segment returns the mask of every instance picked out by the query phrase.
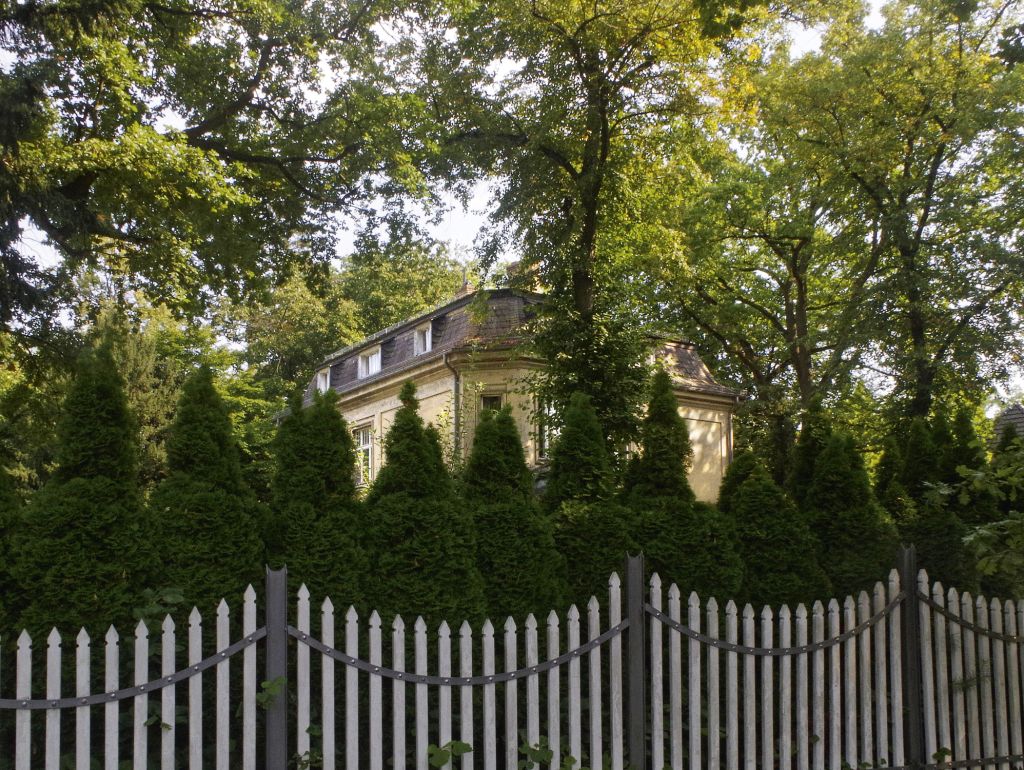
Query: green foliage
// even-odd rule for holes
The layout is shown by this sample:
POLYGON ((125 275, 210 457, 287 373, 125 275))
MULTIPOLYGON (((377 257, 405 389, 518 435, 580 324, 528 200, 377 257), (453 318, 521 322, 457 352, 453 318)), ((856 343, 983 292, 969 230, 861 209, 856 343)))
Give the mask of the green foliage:
POLYGON ((979 527, 969 535, 968 544, 971 554, 977 559, 977 568, 982 580, 982 588, 991 594, 1006 596, 1021 596, 1024 592, 1024 442, 1018 439, 1008 443, 996 452, 989 466, 966 476, 961 494, 968 499, 979 496, 995 498, 999 512, 996 519, 979 527))
POLYGON ((667 582, 673 581, 685 588, 706 595, 731 596, 740 586, 743 569, 735 550, 734 534, 727 518, 710 506, 697 504, 687 478, 687 471, 692 455, 688 427, 678 413, 678 405, 669 374, 662 369, 654 375, 648 408, 642 424, 640 454, 631 460, 627 469, 622 498, 629 510, 633 538, 647 557, 647 566, 667 582))
MULTIPOLYGON (((391 9, 356 9, 345 3, 285 3, 274 0, 170 6, 127 0, 115 3, 77 4, 5 14, 5 47, 14 58, 0 83, 6 112, 0 135, 0 184, 8 193, 0 242, 4 263, 4 303, 1 323, 58 312, 47 293, 61 292, 83 262, 109 270, 125 292, 145 286, 154 296, 195 311, 219 291, 234 293, 266 285, 294 263, 325 263, 334 256, 339 220, 364 202, 405 190, 413 197, 422 194, 422 176, 403 143, 421 105, 392 85, 393 67, 379 64, 399 58, 371 28, 391 9), (15 248, 27 220, 45 232, 64 264, 44 272, 15 248), (324 71, 334 71, 336 88, 325 88, 324 71)), ((392 204, 378 217, 386 221, 405 218, 401 205, 392 204)))
POLYGON ((180 588, 188 606, 196 606, 205 614, 212 612, 221 598, 233 599, 262 577, 264 554, 260 533, 258 504, 243 480, 238 452, 226 406, 215 388, 212 371, 204 365, 189 377, 184 385, 175 420, 167 440, 169 476, 157 486, 150 498, 149 508, 153 542, 159 545, 161 565, 159 575, 160 585, 180 588))
POLYGON ((313 404, 303 408, 299 397, 292 398, 289 414, 280 422, 274 444, 276 467, 272 488, 275 543, 271 552, 288 566, 293 589, 304 582, 315 597, 330 596, 336 606, 361 605, 363 600, 362 584, 367 568, 365 554, 358 541, 360 526, 355 494, 355 459, 352 435, 337 407, 336 393, 314 394, 313 404))
POLYGON ((1021 438, 1018 434, 1015 425, 1009 424, 1004 427, 999 437, 996 449, 996 453, 1002 453, 1013 447, 1021 438))
POLYGON ((874 498, 861 456, 849 434, 835 433, 829 436, 815 463, 813 479, 805 498, 805 506, 811 526, 818 539, 818 560, 830 580, 834 593, 839 596, 854 595, 861 590, 870 590, 876 581, 884 580, 893 563, 897 540, 894 527, 874 498))
POLYGON ((477 533, 477 562, 483 581, 489 617, 523 617, 529 613, 540 613, 561 605, 565 592, 565 563, 555 546, 552 520, 541 513, 533 494, 533 477, 526 464, 522 443, 509 407, 496 412, 486 411, 480 417, 462 479, 462 496, 475 521, 477 533))
POLYGON ((590 395, 605 435, 616 449, 624 449, 635 428, 644 380, 644 339, 636 318, 651 315, 649 307, 637 301, 626 285, 636 274, 628 258, 641 249, 635 203, 646 186, 635 170, 650 167, 650 157, 664 157, 673 125, 700 121, 698 103, 717 87, 710 65, 714 42, 704 32, 727 35, 744 15, 736 6, 679 4, 667 7, 652 0, 582 4, 558 0, 528 14, 514 1, 451 7, 445 21, 432 25, 424 44, 422 99, 438 108, 437 130, 444 153, 439 165, 450 179, 497 178, 490 225, 481 246, 485 268, 516 246, 524 285, 537 280, 549 289, 550 304, 536 326, 534 343, 549 366, 540 391, 551 403, 564 410, 573 391, 590 395), (523 63, 513 69, 499 65, 508 60, 523 63))
POLYGON ((533 347, 546 362, 546 369, 536 376, 533 388, 541 399, 556 406, 556 411, 572 408, 572 399, 576 393, 588 395, 605 441, 620 453, 635 436, 647 372, 644 358, 649 350, 649 341, 637 324, 635 316, 627 309, 600 306, 591 317, 584 318, 571 307, 559 303, 558 298, 550 297, 531 327, 533 347))
POLYGON ((125 381, 126 396, 130 409, 138 424, 139 460, 139 477, 142 490, 147 494, 166 473, 166 438, 174 417, 183 384, 192 368, 210 352, 213 342, 210 329, 183 324, 164 306, 151 304, 140 294, 131 307, 119 305, 110 297, 102 296, 98 299, 95 322, 90 331, 92 336, 109 344, 114 361, 125 381))
POLYGON ((346 262, 340 277, 340 293, 356 307, 359 326, 365 333, 372 333, 402 321, 452 298, 459 289, 462 279, 462 268, 448 253, 442 244, 432 243, 420 233, 401 231, 383 245, 378 239, 364 236, 357 241, 355 250, 346 262))
POLYGON ((12 628, 14 624, 13 614, 16 604, 17 586, 11 574, 13 555, 11 545, 22 518, 21 502, 16 493, 14 481, 0 463, 0 628, 12 628))
POLYGON ((228 410, 214 384, 214 376, 211 367, 201 366, 186 382, 181 393, 174 423, 167 441, 168 466, 170 471, 188 475, 197 481, 204 482, 235 495, 242 491, 241 468, 228 410))
POLYGON ((31 501, 11 547, 16 556, 11 570, 24 600, 18 623, 35 634, 55 625, 67 634, 84 625, 91 633, 102 632, 108 624, 129 622, 138 596, 146 586, 152 566, 137 486, 134 423, 129 413, 120 377, 105 345, 81 354, 77 374, 64 404, 64 415, 58 428, 61 441, 56 472, 31 501))
POLYGON ((429 744, 427 748, 428 752, 427 760, 429 765, 436 768, 442 768, 448 765, 454 759, 456 759, 467 753, 473 752, 471 744, 456 740, 451 740, 441 746, 429 744))
POLYGON ((130 486, 134 485, 137 463, 135 431, 136 425, 129 411, 123 385, 108 347, 102 344, 98 349, 85 352, 79 366, 75 383, 64 401, 65 416, 58 428, 59 446, 55 477, 60 481, 82 478, 102 477, 130 486))
POLYGON ((430 623, 480 619, 485 611, 482 581, 476 562, 477 533, 472 516, 458 501, 442 459, 439 442, 423 424, 412 383, 407 381, 401 392, 402 407, 398 410, 384 443, 387 462, 378 474, 367 497, 364 514, 367 523, 365 544, 370 561, 366 597, 385 619, 399 613, 410 619, 420 614, 430 623))
POLYGON ((738 535, 738 548, 746 569, 740 596, 746 601, 769 604, 808 602, 828 596, 830 585, 816 558, 817 544, 806 521, 781 489, 773 481, 763 468, 757 467, 739 487, 734 495, 732 507, 738 535))
POLYGON ((755 470, 759 465, 758 457, 751 451, 745 450, 737 453, 726 470, 721 482, 717 504, 718 509, 724 514, 732 514, 735 495, 739 487, 755 470))
POLYGON ((646 565, 650 570, 658 572, 664 583, 674 582, 686 592, 695 591, 703 597, 714 596, 729 599, 741 590, 745 568, 738 550, 738 536, 731 517, 722 513, 713 506, 700 502, 677 506, 666 498, 649 498, 643 511, 634 511, 634 537, 646 557, 646 565))
POLYGON ((1001 590, 996 595, 1019 597, 1024 594, 1024 512, 1014 511, 1006 518, 980 527, 972 532, 967 540, 968 548, 976 560, 976 567, 982 578, 983 585, 993 581, 1001 590))
POLYGON ((977 589, 977 574, 964 542, 969 530, 957 515, 954 509, 941 498, 931 497, 916 504, 914 514, 900 523, 899 530, 903 543, 914 544, 917 551, 919 567, 927 570, 930 579, 964 591, 977 589))
POLYGON ((959 492, 950 496, 948 503, 968 528, 989 524, 1000 518, 998 495, 993 490, 963 485, 963 479, 984 471, 988 466, 984 445, 976 434, 970 412, 966 409, 960 409, 956 414, 951 429, 952 441, 942 452, 942 481, 959 492))
POLYGON ((793 500, 802 512, 805 508, 805 500, 813 481, 816 462, 831 434, 831 427, 824 415, 818 408, 805 413, 801 430, 796 444, 793 450, 793 455, 786 487, 793 500))
POLYGON ((357 303, 348 297, 342 274, 329 267, 320 274, 306 275, 296 274, 258 298, 245 302, 225 302, 222 309, 227 333, 232 340, 244 346, 242 355, 246 363, 256 370, 257 379, 268 381, 276 395, 282 396, 305 384, 316 366, 333 351, 357 341, 363 334, 377 330, 363 324, 357 303))
POLYGON ((572 501, 590 503, 605 499, 610 492, 611 468, 602 428, 589 396, 582 393, 573 393, 563 417, 561 431, 552 446, 550 468, 542 501, 547 512, 555 511, 563 502, 572 501))
POLYGON ((693 454, 687 425, 678 412, 678 402, 672 387, 671 376, 663 369, 658 369, 653 378, 649 403, 640 430, 640 454, 632 458, 627 469, 624 487, 626 499, 637 502, 653 498, 670 498, 678 505, 692 503, 695 499, 687 477, 693 454))
POLYGON ((901 471, 898 477, 901 484, 912 499, 919 500, 923 498, 930 485, 940 481, 940 454, 930 426, 925 417, 914 417, 908 425, 904 447, 901 453, 902 458, 901 471))
POLYGON ((636 553, 639 549, 632 537, 631 511, 611 501, 599 501, 588 503, 576 500, 566 500, 554 513, 556 546, 567 563, 569 599, 581 606, 593 595, 602 599, 607 595, 609 575, 613 572, 621 573, 627 553, 636 553))

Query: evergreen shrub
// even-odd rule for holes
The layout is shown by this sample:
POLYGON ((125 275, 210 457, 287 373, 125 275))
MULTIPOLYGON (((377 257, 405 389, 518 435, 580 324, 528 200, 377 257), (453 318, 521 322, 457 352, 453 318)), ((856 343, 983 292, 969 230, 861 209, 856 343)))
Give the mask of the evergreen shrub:
POLYGON ((483 584, 476 562, 477 535, 471 513, 460 504, 442 459, 440 444, 419 415, 414 385, 407 381, 401 392, 401 404, 385 440, 386 460, 368 494, 365 509, 367 551, 369 566, 366 596, 368 604, 379 611, 386 624, 393 615, 402 614, 408 624, 420 613, 430 625, 445 620, 456 629, 463 619, 478 621, 484 614, 483 584))
POLYGON ((565 594, 565 563, 555 546, 552 518, 541 513, 533 492, 533 475, 527 466, 521 440, 508 406, 497 412, 483 411, 475 433, 472 448, 462 477, 462 496, 475 521, 477 533, 477 563, 483 579, 488 612, 493 619, 511 616, 521 619, 531 611, 539 616, 561 605, 565 594))
POLYGON ((738 488, 733 499, 732 511, 736 524, 739 551, 745 567, 744 577, 740 594, 742 599, 757 604, 771 604, 807 602, 829 597, 830 584, 816 557, 817 544, 806 521, 791 501, 763 467, 758 466, 738 488))
POLYGON ((187 607, 195 606, 209 619, 222 597, 232 605, 250 584, 258 587, 263 578, 265 549, 259 533, 260 507, 244 480, 227 407, 216 390, 212 369, 203 365, 185 381, 175 419, 167 439, 168 477, 159 483, 150 497, 149 508, 154 540, 160 548, 160 587, 180 589, 187 607))
POLYGON ((106 345, 82 352, 58 429, 59 445, 56 472, 32 499, 12 543, 12 575, 22 595, 31 599, 22 608, 17 623, 38 638, 53 625, 66 635, 84 626, 95 639, 113 622, 126 629, 154 566, 148 547, 138 488, 134 422, 129 412, 122 382, 106 345))
POLYGON ((850 434, 832 433, 815 463, 813 479, 805 499, 810 523, 819 543, 818 559, 838 596, 854 595, 861 590, 870 590, 876 581, 884 580, 893 564, 897 543, 896 530, 874 498, 862 458, 850 434))
POLYGON ((292 398, 289 413, 280 423, 273 445, 276 466, 271 488, 273 517, 277 525, 278 557, 289 567, 289 580, 294 593, 303 582, 318 601, 329 596, 337 608, 363 604, 363 584, 367 568, 365 553, 357 539, 361 525, 356 497, 354 442, 351 433, 337 406, 337 395, 333 390, 323 394, 315 393, 312 404, 304 409, 299 397, 292 398))

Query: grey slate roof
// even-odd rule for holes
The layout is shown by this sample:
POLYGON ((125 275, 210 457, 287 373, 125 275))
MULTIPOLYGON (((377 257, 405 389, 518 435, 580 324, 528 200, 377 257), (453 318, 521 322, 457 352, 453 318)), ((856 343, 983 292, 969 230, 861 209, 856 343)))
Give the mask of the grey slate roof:
MULTIPOLYGON (((495 289, 462 294, 445 303, 385 329, 331 354, 318 367, 318 371, 330 366, 330 387, 339 393, 347 393, 365 385, 438 358, 449 352, 478 346, 489 348, 510 348, 524 340, 523 329, 532 314, 532 308, 544 301, 543 295, 510 289, 495 289), (372 376, 357 378, 358 355, 379 345, 381 349, 381 370, 372 376), (415 330, 429 322, 432 326, 432 345, 429 354, 414 355, 415 330), (486 312, 476 313, 480 300, 486 301, 486 312)), ((670 355, 675 361, 674 373, 677 384, 685 390, 734 397, 740 392, 717 383, 690 343, 661 339, 657 346, 659 355, 670 355)), ((311 397, 313 385, 312 381, 306 395, 311 397)))
POLYGON ((1019 437, 1024 438, 1024 405, 1017 403, 1009 407, 995 418, 994 422, 996 442, 998 442, 1006 428, 1011 425, 1015 428, 1016 432, 1019 437))

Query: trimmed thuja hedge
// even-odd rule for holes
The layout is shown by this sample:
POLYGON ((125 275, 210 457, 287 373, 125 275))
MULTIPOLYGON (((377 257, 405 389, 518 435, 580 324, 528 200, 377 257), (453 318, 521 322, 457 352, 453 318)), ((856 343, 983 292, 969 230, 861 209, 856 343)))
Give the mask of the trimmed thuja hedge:
POLYGON ((293 592, 304 582, 315 598, 330 596, 336 607, 363 606, 368 561, 359 540, 361 518, 356 495, 354 446, 351 432, 338 410, 336 393, 315 394, 312 404, 304 408, 299 396, 292 399, 288 415, 280 423, 274 444, 276 467, 272 482, 273 541, 272 546, 274 560, 288 565, 293 592))
POLYGON ((482 618, 485 611, 483 584, 476 562, 477 535, 473 518, 456 496, 453 483, 444 464, 436 432, 428 430, 419 414, 413 383, 406 383, 401 392, 402 404, 385 439, 387 462, 381 469, 367 497, 365 513, 367 550, 370 560, 367 595, 384 618, 399 614, 411 619, 421 614, 428 622, 474 620, 482 618))
POLYGON ((81 354, 75 379, 65 402, 63 416, 58 428, 60 442, 55 473, 31 501, 12 543, 13 560, 11 574, 20 589, 21 605, 12 609, 18 624, 37 636, 55 625, 63 631, 85 627, 93 634, 102 633, 110 623, 130 621, 143 587, 147 585, 153 565, 137 482, 135 428, 120 379, 107 345, 81 354))
POLYGON ((566 564, 555 545, 552 519, 542 513, 533 491, 533 475, 527 466, 521 439, 508 406, 497 412, 485 411, 481 416, 462 478, 462 497, 475 522, 477 533, 477 562, 483 582, 488 614, 492 617, 523 617, 530 612, 541 613, 562 605, 566 592, 566 564))
POLYGON ((176 416, 167 441, 169 475, 154 489, 149 506, 154 542, 159 548, 161 567, 157 585, 180 589, 187 607, 195 605, 205 615, 212 613, 222 596, 239 596, 248 584, 258 584, 263 575, 264 547, 259 535, 260 505, 243 479, 238 450, 226 406, 215 388, 212 370, 204 366, 195 372, 184 385, 176 416))
POLYGON ((660 369, 653 378, 648 406, 641 428, 641 451, 631 459, 626 470, 622 499, 629 512, 634 540, 647 557, 648 566, 664 580, 675 582, 683 589, 707 596, 731 597, 740 587, 744 568, 734 547, 735 537, 731 521, 712 506, 698 503, 688 481, 687 472, 692 460, 692 449, 686 424, 678 411, 678 404, 668 372, 660 369))

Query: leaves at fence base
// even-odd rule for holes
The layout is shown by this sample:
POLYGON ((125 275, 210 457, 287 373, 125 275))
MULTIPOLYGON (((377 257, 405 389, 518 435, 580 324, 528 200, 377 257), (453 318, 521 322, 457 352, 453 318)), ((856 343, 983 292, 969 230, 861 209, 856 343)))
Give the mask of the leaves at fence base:
POLYGON ((471 744, 456 740, 452 740, 439 747, 433 744, 428 745, 428 762, 431 767, 442 768, 453 759, 473 751, 471 744))
POLYGON ((287 683, 287 678, 284 676, 279 676, 274 679, 261 681, 259 691, 256 695, 256 702, 258 707, 264 710, 268 710, 275 698, 282 693, 287 683))

